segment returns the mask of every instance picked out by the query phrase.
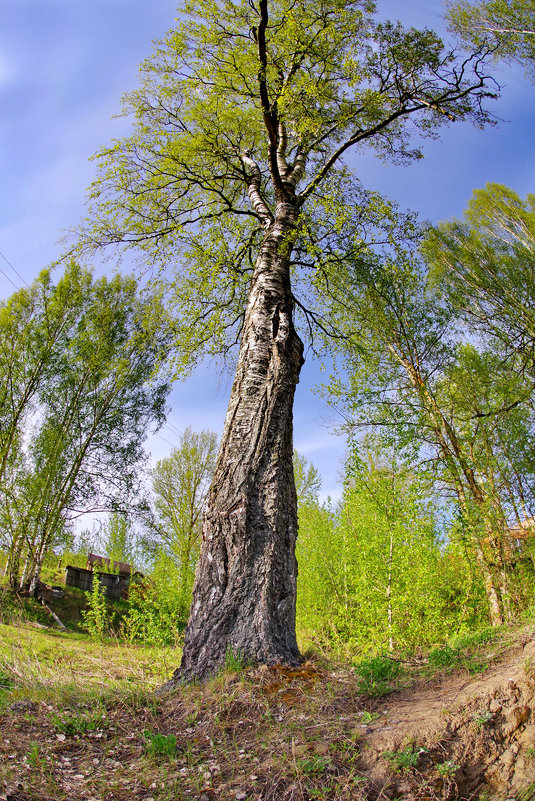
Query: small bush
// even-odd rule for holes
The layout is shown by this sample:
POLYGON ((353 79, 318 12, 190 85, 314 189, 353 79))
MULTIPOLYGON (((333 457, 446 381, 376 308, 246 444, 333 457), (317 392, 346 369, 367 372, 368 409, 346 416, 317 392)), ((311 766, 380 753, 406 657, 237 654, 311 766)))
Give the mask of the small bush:
POLYGON ((439 775, 444 778, 448 777, 453 778, 456 772, 460 766, 452 761, 450 760, 437 764, 436 768, 439 775))
POLYGON ((390 762, 394 772, 404 774, 408 773, 417 766, 419 760, 421 755, 426 752, 426 748, 421 748, 417 749, 413 746, 409 746, 403 750, 391 752, 387 751, 383 752, 382 756, 390 762))
POLYGON ((399 663, 387 657, 381 656, 374 657, 362 660, 357 666, 357 671, 361 679, 359 686, 360 692, 373 696, 379 696, 387 694, 391 688, 391 682, 400 675, 402 669, 399 663))
POLYGON ((82 612, 82 618, 85 626, 92 639, 101 640, 104 635, 110 628, 110 619, 105 598, 104 589, 101 585, 96 574, 93 577, 93 586, 91 592, 87 593, 88 597, 88 609, 82 612))
POLYGON ((172 645, 177 645, 186 623, 180 619, 178 606, 172 594, 167 597, 159 594, 155 586, 140 587, 135 585, 131 587, 128 602, 128 611, 122 622, 121 635, 127 642, 141 641, 145 644, 150 644, 159 646, 172 645))

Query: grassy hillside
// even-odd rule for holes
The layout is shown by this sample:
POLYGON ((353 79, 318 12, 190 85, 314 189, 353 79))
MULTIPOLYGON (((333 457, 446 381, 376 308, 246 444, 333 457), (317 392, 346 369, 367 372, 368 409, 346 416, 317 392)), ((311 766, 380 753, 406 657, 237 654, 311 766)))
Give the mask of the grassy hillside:
POLYGON ((296 670, 279 667, 251 670, 231 660, 227 670, 203 686, 187 686, 164 698, 153 693, 179 662, 178 650, 128 646, 110 639, 98 643, 77 632, 58 632, 21 620, 0 626, 0 798, 21 801, 107 801, 139 798, 148 801, 178 801, 185 799, 240 801, 357 801, 365 799, 516 799, 526 801, 535 797, 535 642, 532 628, 484 633, 434 650, 430 655, 403 664, 379 657, 350 668, 312 659, 296 670))

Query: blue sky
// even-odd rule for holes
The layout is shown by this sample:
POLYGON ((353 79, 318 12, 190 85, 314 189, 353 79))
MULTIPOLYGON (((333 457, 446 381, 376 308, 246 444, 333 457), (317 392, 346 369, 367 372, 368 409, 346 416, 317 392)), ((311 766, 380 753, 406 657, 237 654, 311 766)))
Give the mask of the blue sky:
MULTIPOLYGON (((88 157, 109 140, 126 132, 126 120, 112 118, 118 111, 122 93, 136 87, 138 64, 151 53, 151 41, 165 34, 177 14, 174 0, 3 0, 0 34, 0 171, 2 183, 0 202, 0 270, 0 297, 7 297, 17 287, 34 279, 40 270, 61 254, 61 235, 78 222, 83 213, 84 194, 95 169, 88 157)), ((535 191, 535 88, 524 80, 521 68, 504 67, 498 75, 504 94, 493 110, 503 121, 495 128, 479 131, 466 124, 445 128, 441 141, 424 143, 425 159, 409 167, 386 167, 371 156, 359 159, 358 168, 363 182, 434 221, 461 214, 473 190, 490 181, 505 182, 521 194, 535 191)), ((339 495, 339 463, 343 453, 343 440, 328 432, 333 415, 312 389, 320 379, 319 367, 309 354, 296 397, 295 445, 319 467, 324 479, 324 494, 339 495)), ((170 425, 149 443, 154 458, 164 456, 176 442, 176 430, 189 425, 221 431, 230 386, 206 367, 173 391, 170 425)), ((385 15, 401 16, 406 25, 440 27, 442 4, 433 0, 389 0, 379 4, 385 15)))

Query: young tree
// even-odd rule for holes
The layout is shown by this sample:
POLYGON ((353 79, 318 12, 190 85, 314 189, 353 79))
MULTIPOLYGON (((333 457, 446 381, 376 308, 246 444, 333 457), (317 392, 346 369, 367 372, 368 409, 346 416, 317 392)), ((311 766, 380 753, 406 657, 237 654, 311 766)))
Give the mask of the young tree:
POLYGON ((110 570, 114 571, 114 562, 128 563, 132 566, 135 560, 136 545, 135 536, 130 526, 128 517, 125 513, 121 513, 114 511, 110 515, 106 523, 103 528, 104 546, 104 551, 107 557, 110 561, 110 570))
POLYGON ((196 433, 188 426, 179 439, 179 446, 173 449, 170 456, 158 461, 152 473, 156 527, 157 534, 172 564, 178 572, 178 590, 180 613, 184 618, 191 602, 191 592, 200 549, 202 514, 214 470, 217 451, 217 434, 206 430, 196 433))
MULTIPOLYGON (((100 152, 100 173, 91 190, 90 220, 81 233, 82 246, 97 247, 112 243, 139 246, 144 259, 183 264, 173 290, 185 358, 195 359, 202 350, 217 351, 239 337, 241 346, 218 459, 204 517, 203 544, 179 678, 205 677, 223 664, 228 647, 254 663, 296 663, 300 660, 295 635, 296 562, 294 552, 297 522, 292 463, 292 406, 304 350, 293 319, 300 279, 307 286, 306 270, 292 283, 298 260, 292 257, 313 230, 307 223, 328 184, 347 187, 349 153, 368 147, 387 161, 409 162, 422 155, 412 142, 414 132, 430 136, 451 120, 471 119, 480 126, 488 119, 480 104, 488 95, 482 51, 462 59, 433 33, 375 21, 372 0, 327 0, 320 5, 286 0, 203 0, 180 9, 180 21, 143 66, 144 84, 126 99, 126 111, 136 118, 134 133, 100 152)), ((321 248, 321 235, 309 248, 321 248)))
POLYGON ((44 270, 30 288, 21 290, 13 294, 7 301, 0 303, 0 484, 4 481, 10 464, 20 451, 23 427, 35 406, 38 391, 54 369, 56 360, 71 336, 84 302, 90 280, 90 273, 81 271, 72 263, 57 284, 53 283, 50 270, 44 270))

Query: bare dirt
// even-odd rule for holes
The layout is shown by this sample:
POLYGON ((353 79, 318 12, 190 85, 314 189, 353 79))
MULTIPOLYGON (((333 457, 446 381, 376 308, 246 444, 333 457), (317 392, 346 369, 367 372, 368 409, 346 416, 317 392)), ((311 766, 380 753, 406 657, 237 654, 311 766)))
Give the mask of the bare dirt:
POLYGON ((455 799, 460 798, 518 799, 524 801, 535 799, 535 634, 531 632, 525 634, 479 677, 472 677, 466 670, 394 693, 380 708, 381 721, 368 729, 362 741, 361 761, 359 767, 376 788, 375 797, 424 798, 422 784, 428 784, 429 798, 455 799), (393 779, 389 763, 381 756, 386 752, 400 752, 410 746, 416 751, 422 749, 416 768, 408 775, 393 779))
POLYGON ((207 685, 186 687, 165 698, 101 699, 98 707, 82 694, 65 704, 29 698, 6 703, 0 715, 0 801, 180 801, 187 798, 202 801, 310 801, 446 801, 479 799, 535 801, 535 632, 532 628, 517 635, 512 645, 487 647, 484 672, 472 677, 466 668, 430 677, 426 667, 403 679, 405 687, 379 699, 360 694, 356 672, 310 662, 297 669, 267 668, 219 677, 207 685), (176 747, 164 754, 158 748, 169 744, 176 737, 176 747))

